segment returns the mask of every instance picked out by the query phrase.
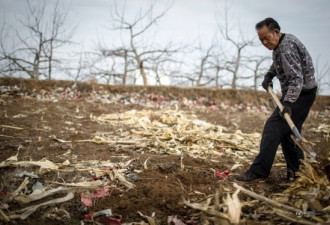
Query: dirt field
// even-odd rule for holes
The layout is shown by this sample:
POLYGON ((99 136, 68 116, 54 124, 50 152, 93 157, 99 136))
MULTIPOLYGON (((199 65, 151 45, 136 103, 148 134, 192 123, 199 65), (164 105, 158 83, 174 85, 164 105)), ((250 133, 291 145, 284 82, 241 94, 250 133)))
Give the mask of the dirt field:
MULTIPOLYGON (((99 133, 109 133, 113 134, 131 132, 130 127, 118 127, 104 123, 97 123, 91 119, 91 115, 96 116, 114 113, 123 113, 133 109, 140 111, 145 109, 160 110, 142 105, 103 103, 95 101, 86 101, 87 92, 95 87, 86 84, 85 90, 81 90, 83 96, 76 99, 41 100, 32 95, 33 88, 25 86, 25 90, 21 90, 1 95, 0 114, 0 125, 7 125, 1 128, 0 137, 0 163, 16 154, 19 147, 18 161, 38 161, 45 158, 54 163, 62 163, 67 159, 72 163, 91 160, 108 160, 113 163, 126 162, 133 159, 125 173, 135 174, 137 178, 129 180, 134 184, 134 188, 129 189, 116 181, 111 181, 109 196, 93 200, 93 207, 87 207, 82 204, 80 194, 76 193, 74 199, 60 204, 40 208, 25 220, 16 219, 11 223, 22 224, 78 224, 85 214, 111 208, 112 213, 122 216, 122 223, 134 222, 144 220, 138 211, 147 216, 153 215, 159 224, 167 224, 168 216, 175 216, 188 224, 199 224, 188 221, 195 215, 199 222, 198 211, 183 204, 182 198, 201 201, 208 195, 213 194, 219 189, 221 197, 233 192, 232 184, 236 175, 246 170, 255 155, 249 155, 246 162, 236 170, 229 173, 228 178, 220 179, 215 175, 214 170, 227 171, 237 162, 231 155, 222 154, 214 158, 193 157, 186 154, 180 155, 151 153, 147 148, 133 145, 99 144, 91 142, 65 142, 63 141, 89 140, 99 133), (62 220, 49 217, 49 213, 56 206, 61 209, 65 209, 70 215, 70 219, 62 220), (17 94, 25 92, 30 91, 29 98, 17 94), (146 169, 145 164, 148 158, 146 169)), ((228 133, 240 130, 244 133, 261 133, 272 106, 269 99, 262 93, 256 92, 248 97, 255 105, 256 109, 252 110, 237 107, 231 108, 220 107, 215 110, 209 109, 208 104, 220 105, 221 99, 208 99, 208 103, 203 103, 206 107, 191 107, 187 105, 182 105, 181 110, 189 114, 196 114, 198 119, 226 127, 228 133), (269 107, 267 110, 259 110, 261 106, 269 107)), ((303 129, 303 136, 315 144, 314 148, 315 152, 328 152, 330 145, 328 135, 312 131, 322 124, 329 125, 329 97, 323 97, 308 117, 303 129)), ((39 170, 31 167, 17 167, 0 168, 0 199, 2 203, 8 203, 8 209, 2 209, 6 214, 26 207, 9 201, 7 194, 15 191, 24 179, 15 177, 17 173, 25 170, 31 172, 39 170)), ((286 170, 280 163, 284 163, 283 155, 279 153, 269 179, 263 183, 245 185, 246 188, 264 196, 283 191, 287 186, 284 181, 286 170)), ((89 171, 73 171, 69 172, 47 171, 37 180, 45 186, 53 187, 51 182, 67 183, 76 182, 83 177, 87 180, 94 180, 89 171)), ((236 103, 235 96, 228 91, 227 96, 222 92, 223 101, 228 106, 232 106, 236 103)), ((52 90, 55 86, 43 83, 34 83, 35 93, 40 93, 40 90, 52 90)), ((252 218, 242 218, 242 224, 254 224, 252 218)), ((189 98, 189 92, 185 91, 179 96, 189 98), (187 92, 188 96, 182 96, 187 92)), ((2 81, 1 86, 10 86, 10 81, 2 81)), ((178 97, 178 92, 175 88, 172 92, 173 98, 178 97)), ((64 195, 57 194, 46 199, 54 199, 64 195)), ((241 200, 248 199, 245 195, 239 194, 241 200)), ((259 219, 261 224, 266 224, 267 220, 259 219)), ((44 199, 34 203, 42 203, 44 199)), ((171 89, 166 90, 171 94, 171 89)), ((63 85, 58 83, 56 87, 63 85)))

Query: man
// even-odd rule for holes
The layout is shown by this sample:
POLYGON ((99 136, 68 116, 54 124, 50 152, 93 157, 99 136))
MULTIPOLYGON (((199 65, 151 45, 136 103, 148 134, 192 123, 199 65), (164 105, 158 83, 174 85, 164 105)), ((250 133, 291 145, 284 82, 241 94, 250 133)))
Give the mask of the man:
POLYGON ((243 174, 239 176, 236 180, 244 182, 249 182, 261 180, 268 177, 273 163, 278 146, 281 144, 287 167, 287 179, 295 178, 295 172, 299 169, 300 161, 304 156, 302 150, 298 148, 290 137, 291 131, 288 125, 283 117, 284 113, 289 113, 298 130, 301 132, 302 126, 316 97, 317 85, 314 75, 314 69, 311 57, 303 44, 294 35, 281 33, 279 24, 272 18, 268 18, 256 24, 256 30, 260 40, 263 45, 270 50, 272 50, 273 62, 262 83, 263 88, 267 91, 269 85, 272 86, 272 79, 276 76, 280 81, 282 96, 281 101, 284 107, 281 113, 278 106, 268 119, 265 124, 260 145, 260 151, 250 168, 243 174))

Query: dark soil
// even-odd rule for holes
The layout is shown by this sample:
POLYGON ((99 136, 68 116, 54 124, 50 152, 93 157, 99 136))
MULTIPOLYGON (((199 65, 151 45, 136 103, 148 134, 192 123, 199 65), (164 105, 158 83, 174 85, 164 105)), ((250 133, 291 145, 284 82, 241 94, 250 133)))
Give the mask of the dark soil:
MULTIPOLYGON (((116 214, 121 215, 124 222, 142 221, 137 211, 149 216, 154 212, 160 224, 166 224, 168 216, 176 215, 183 220, 196 212, 182 204, 182 197, 197 200, 214 193, 218 189, 222 190, 221 195, 225 196, 228 191, 225 187, 229 187, 234 180, 235 174, 230 174, 228 179, 218 180, 211 169, 222 171, 230 169, 235 162, 229 157, 222 157, 220 165, 209 160, 185 156, 183 160, 186 169, 181 170, 179 156, 171 155, 143 154, 135 148, 118 148, 112 145, 88 143, 58 143, 49 136, 54 135, 58 138, 66 140, 77 140, 90 139, 98 132, 116 132, 111 126, 101 125, 92 121, 89 117, 92 114, 97 116, 106 113, 123 112, 132 109, 132 106, 67 101, 52 102, 38 101, 34 99, 24 99, 9 97, 4 97, 0 105, 0 124, 25 128, 21 130, 2 128, 0 134, 6 136, 0 136, 0 162, 16 154, 19 146, 23 146, 19 153, 19 160, 39 160, 43 158, 60 163, 66 159, 61 155, 71 149, 73 155, 77 155, 77 161, 97 159, 116 161, 121 161, 124 155, 129 159, 138 158, 132 165, 132 171, 143 169, 143 164, 148 157, 148 169, 138 174, 140 180, 135 182, 136 187, 129 190, 118 188, 112 188, 110 196, 96 201, 93 207, 88 209, 88 213, 109 208, 116 214), (19 117, 19 113, 27 117, 19 117)), ((246 133, 262 132, 263 126, 268 116, 264 113, 242 111, 238 112, 231 112, 222 110, 203 112, 190 110, 189 112, 196 113, 199 119, 225 126, 231 131, 241 130, 246 133)), ((320 110, 326 106, 317 105, 304 124, 303 136, 317 145, 313 146, 315 151, 328 151, 330 144, 327 137, 310 131, 322 123, 329 124, 329 117, 321 118, 315 108, 320 110)), ((271 175, 267 182, 248 186, 251 189, 267 196, 272 193, 284 190, 279 181, 285 176, 285 167, 273 167, 271 175)), ((69 224, 79 224, 80 217, 87 212, 80 201, 80 197, 77 193, 74 200, 61 204, 71 215, 71 221, 65 222, 69 224)), ((62 224, 64 223, 42 217, 51 207, 39 210, 27 219, 24 224, 62 224)), ((68 84, 64 82, 38 83, 24 80, 19 82, 31 91, 31 88, 46 89, 68 84)), ((245 99, 241 92, 236 92, 230 90, 221 92, 221 98, 213 102, 224 101, 228 103, 236 103, 237 98, 245 99)), ((199 92, 194 89, 188 89, 160 87, 175 96, 192 93, 196 95, 206 93, 207 89, 199 92)), ((263 93, 253 92, 248 97, 250 101, 267 103, 269 99, 263 93)), ((6 174, 14 169, 0 169, 0 177, 1 189, 9 178, 6 174)), ((40 181, 56 180, 56 174, 49 173, 40 181)), ((62 178, 70 182, 70 176, 77 176, 82 174, 64 174, 62 178)), ((91 89, 91 84, 81 85, 81 89, 91 89)), ((116 90, 127 91, 127 87, 116 86, 116 90)), ((329 98, 323 97, 319 102, 330 102, 329 98)), ((284 162, 283 158, 278 157, 275 163, 284 162)), ((241 172, 248 168, 247 164, 236 173, 241 172)), ((9 80, 1 85, 18 82, 9 80)), ((12 184, 13 190, 5 190, 11 192, 18 187, 12 184)), ((143 109, 143 106, 136 106, 136 110, 143 109)), ((136 87, 128 87, 132 91, 136 87)), ((16 224, 23 224, 21 220, 16 224)), ((153 86, 150 90, 156 90, 153 86)))

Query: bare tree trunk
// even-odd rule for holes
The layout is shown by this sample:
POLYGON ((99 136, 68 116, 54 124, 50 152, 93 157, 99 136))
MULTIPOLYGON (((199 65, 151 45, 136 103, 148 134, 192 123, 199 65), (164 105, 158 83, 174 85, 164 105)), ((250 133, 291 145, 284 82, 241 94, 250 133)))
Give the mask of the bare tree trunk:
POLYGON ((143 80, 143 85, 146 86, 148 85, 147 78, 145 71, 144 72, 143 62, 140 57, 140 56, 137 52, 137 50, 134 44, 134 36, 132 28, 132 26, 130 26, 130 44, 132 49, 137 63, 138 63, 140 74, 142 76, 143 80))
POLYGON ((220 69, 217 65, 216 69, 215 82, 215 84, 217 89, 219 89, 219 75, 220 69))
POLYGON ((254 90, 257 90, 258 86, 257 85, 257 81, 260 76, 258 73, 260 65, 264 59, 262 59, 262 61, 257 62, 254 70, 254 90))
POLYGON ((155 71, 156 75, 156 84, 161 85, 161 81, 160 76, 158 70, 158 69, 157 67, 155 71))
POLYGON ((200 86, 200 83, 203 76, 205 62, 206 60, 204 57, 201 62, 200 69, 199 74, 198 72, 198 77, 196 81, 196 86, 200 86))
POLYGON ((50 51, 48 59, 48 80, 51 80, 52 78, 52 69, 53 53, 53 41, 51 41, 50 46, 50 51))
MULTIPOLYGON (((206 74, 208 67, 207 69, 208 62, 209 64, 209 59, 211 55, 211 52, 214 46, 212 43, 209 48, 204 52, 203 48, 202 47, 200 43, 199 47, 199 51, 203 54, 202 55, 199 67, 198 68, 198 72, 197 76, 198 76, 196 80, 196 86, 202 86, 202 79, 204 78, 205 72, 206 74)), ((209 81, 205 82, 208 83, 209 81)))
POLYGON ((38 52, 36 53, 34 67, 34 78, 38 80, 39 79, 40 71, 39 72, 40 66, 40 58, 42 50, 43 44, 43 35, 40 31, 39 33, 39 41, 38 52))
POLYGON ((238 48, 237 50, 237 54, 236 58, 235 65, 234 69, 233 74, 232 84, 231 85, 232 89, 236 89, 236 83, 238 75, 238 72, 240 64, 241 58, 241 48, 238 48))
POLYGON ((39 77, 39 56, 40 58, 39 53, 36 53, 35 55, 34 66, 32 76, 33 79, 37 79, 38 81, 39 77))
POLYGON ((257 76, 254 76, 253 80, 254 84, 254 90, 256 91, 258 88, 257 80, 258 80, 257 76))
POLYGON ((128 70, 128 54, 126 49, 124 52, 124 71, 122 83, 125 85, 126 85, 127 76, 128 70))
POLYGON ((147 76, 144 69, 143 65, 143 61, 141 61, 141 59, 136 60, 139 62, 140 62, 139 66, 141 77, 142 75, 143 81, 143 85, 146 86, 148 85, 147 76))

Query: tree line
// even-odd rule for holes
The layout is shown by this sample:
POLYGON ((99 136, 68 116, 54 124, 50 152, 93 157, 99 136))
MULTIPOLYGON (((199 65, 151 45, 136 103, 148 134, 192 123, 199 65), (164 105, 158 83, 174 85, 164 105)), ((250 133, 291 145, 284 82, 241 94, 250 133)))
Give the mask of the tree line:
MULTIPOLYGON (((57 53, 70 44, 78 44, 71 41, 77 26, 69 23, 68 16, 71 10, 63 8, 60 0, 52 1, 41 0, 35 1, 26 0, 25 11, 17 26, 13 26, 4 22, 1 27, 0 40, 0 76, 22 76, 34 79, 53 79, 55 73, 62 73, 69 79, 79 80, 94 79, 110 84, 136 84, 137 80, 142 78, 143 85, 149 85, 152 78, 157 85, 162 85, 162 81, 166 76, 172 85, 191 86, 208 86, 218 88, 246 88, 258 90, 258 86, 271 63, 271 57, 253 54, 248 51, 259 45, 258 41, 254 38, 245 37, 240 26, 233 26, 234 22, 230 17, 230 11, 227 5, 222 9, 221 16, 215 18, 217 25, 217 31, 210 43, 206 43, 200 40, 193 44, 179 43, 170 40, 164 44, 154 43, 148 39, 156 29, 162 29, 156 26, 166 15, 172 6, 170 2, 160 10, 155 10, 156 2, 152 2, 146 7, 140 9, 132 19, 128 18, 125 6, 119 6, 116 0, 112 2, 110 17, 110 26, 104 28, 117 33, 120 41, 112 46, 99 40, 94 50, 87 52, 82 50, 66 58, 57 53), (186 60, 193 54, 193 60, 186 60)), ((315 63, 317 77, 322 88, 330 87, 329 75, 330 71, 330 66, 326 65, 320 68, 318 58, 315 63)))

